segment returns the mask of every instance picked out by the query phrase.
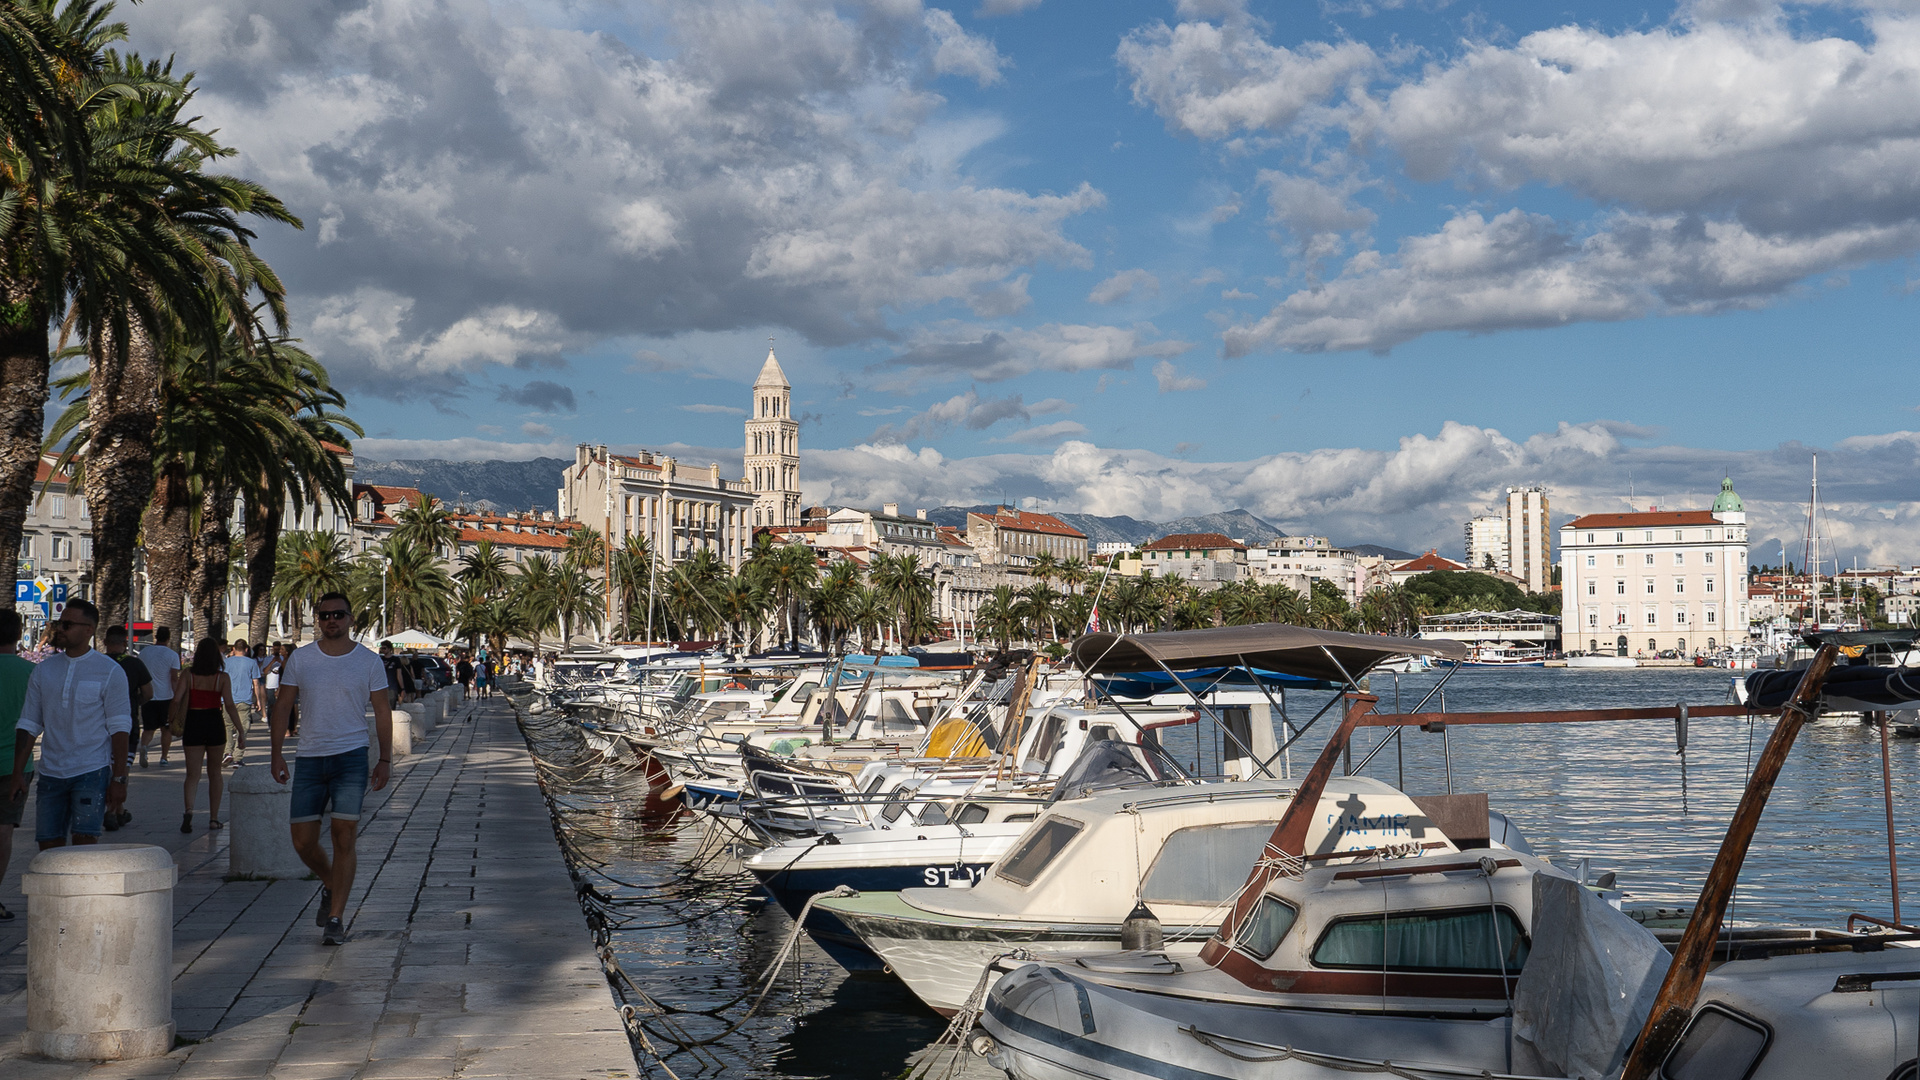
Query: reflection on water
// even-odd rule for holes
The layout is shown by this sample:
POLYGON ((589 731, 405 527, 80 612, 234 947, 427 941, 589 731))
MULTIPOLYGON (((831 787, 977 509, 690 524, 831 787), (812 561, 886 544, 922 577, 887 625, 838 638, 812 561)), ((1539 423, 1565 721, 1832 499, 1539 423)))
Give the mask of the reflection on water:
MULTIPOLYGON (((1678 755, 1671 721, 1450 728, 1454 791, 1482 791, 1524 830, 1539 855, 1564 864, 1587 857, 1596 873, 1615 870, 1632 903, 1692 903, 1772 720, 1694 719, 1685 756, 1678 755)), ((1733 916, 1737 923, 1843 925, 1848 912, 1890 915, 1879 741, 1873 728, 1853 725, 1804 728, 1772 796, 1736 892, 1733 916)), ((669 1060, 680 1076, 844 1077, 865 1080, 899 1075, 908 1056, 939 1035, 945 1024, 887 975, 848 976, 816 949, 805 944, 801 963, 775 986, 768 1011, 710 1050, 713 1061, 678 1053, 669 1060)), ((750 889, 715 864, 678 917, 667 906, 615 940, 623 965, 655 998, 682 1009, 712 1008, 738 996, 769 964, 792 925, 781 911, 750 898, 750 889)), ((1466 669, 1446 684, 1448 710, 1502 710, 1724 703, 1730 675, 1713 669, 1574 671, 1555 669, 1466 669)), ((606 844, 599 853, 615 877, 646 882, 674 876, 699 849, 699 823, 652 806, 643 823, 653 839, 641 845, 606 844)), ((1410 730, 1401 748, 1384 748, 1364 772, 1417 795, 1447 790, 1441 736, 1410 730)), ((1891 747, 1896 823, 1904 829, 1915 820, 1920 741, 1896 739, 1891 747)), ((1409 710, 1439 679, 1436 673, 1398 676, 1400 703, 1409 710)), ((1320 750, 1328 718, 1296 746, 1291 765, 1300 773, 1320 750)), ((1303 722, 1327 695, 1295 694, 1287 700, 1289 717, 1303 722)), ((1920 879, 1920 835, 1901 836, 1900 859, 1920 879)), ((694 1034, 718 1034, 727 1022, 695 1015, 678 1017, 694 1034)), ((1191 759, 1193 734, 1174 731, 1166 742, 1170 754, 1191 759)), ((1372 680, 1384 712, 1395 705, 1395 678, 1372 680)), ((1381 736, 1366 730, 1354 742, 1357 763, 1381 736)))

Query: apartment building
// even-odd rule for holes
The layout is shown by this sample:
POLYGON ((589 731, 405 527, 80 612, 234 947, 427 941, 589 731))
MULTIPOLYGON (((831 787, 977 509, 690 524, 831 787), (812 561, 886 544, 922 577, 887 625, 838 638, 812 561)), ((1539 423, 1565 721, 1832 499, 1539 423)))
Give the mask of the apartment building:
POLYGON ((1710 511, 1644 511, 1584 515, 1562 525, 1560 533, 1565 649, 1633 655, 1675 649, 1684 655, 1711 650, 1732 640, 1745 639, 1750 615, 1745 507, 1727 479, 1710 511))

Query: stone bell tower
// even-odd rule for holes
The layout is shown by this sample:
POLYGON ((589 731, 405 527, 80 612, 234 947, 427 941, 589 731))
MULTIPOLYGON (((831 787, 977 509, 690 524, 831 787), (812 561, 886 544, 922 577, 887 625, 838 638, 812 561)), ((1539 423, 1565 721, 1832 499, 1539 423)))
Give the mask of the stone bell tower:
POLYGON ((745 472, 755 497, 752 523, 756 526, 790 526, 800 523, 798 424, 790 415, 791 387, 771 348, 754 384, 752 407, 745 425, 745 472))

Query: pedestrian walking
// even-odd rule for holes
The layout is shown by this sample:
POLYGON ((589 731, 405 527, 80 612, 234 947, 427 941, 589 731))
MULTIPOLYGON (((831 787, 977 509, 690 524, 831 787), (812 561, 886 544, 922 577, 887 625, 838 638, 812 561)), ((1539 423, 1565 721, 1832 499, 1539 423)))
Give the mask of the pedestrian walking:
MULTIPOLYGON (((22 618, 15 609, 0 609, 0 761, 10 768, 14 759, 15 727, 19 719, 29 680, 36 666, 18 655, 18 648, 24 625, 22 618)), ((0 800, 0 879, 4 878, 11 858, 13 833, 23 820, 27 791, 24 785, 16 792, 9 787, 7 797, 0 800)), ((0 921, 10 921, 15 916, 0 903, 0 921)), ((32 761, 28 760, 26 768, 27 781, 31 781, 32 761)))
POLYGON ((296 852, 322 883, 316 923, 324 928, 322 944, 339 945, 346 941, 343 918, 355 875, 357 827, 365 791, 384 789, 390 774, 393 729, 387 672, 380 657, 351 639, 352 608, 345 594, 331 591, 318 599, 315 609, 320 638, 291 652, 282 674, 279 697, 270 720, 271 771, 276 782, 287 782, 290 773, 282 752, 287 720, 296 705, 305 712, 290 807, 290 832, 296 852), (377 763, 369 770, 365 709, 372 705, 379 750, 377 763), (330 818, 332 859, 320 843, 320 820, 330 818))
POLYGON ((474 678, 474 666, 465 653, 461 653, 458 657, 455 669, 456 679, 460 687, 460 698, 463 702, 468 698, 474 678))
POLYGON ((124 803, 126 791, 125 765, 133 723, 125 674, 115 661, 90 647, 98 622, 98 611, 88 600, 69 601, 57 625, 64 649, 43 659, 31 674, 15 731, 13 767, 9 798, 22 799, 31 779, 27 768, 37 739, 41 744, 36 806, 36 838, 42 850, 63 846, 97 843, 103 829, 106 805, 124 803))
POLYGON ((149 747, 157 732, 160 741, 160 762, 167 765, 172 736, 168 726, 173 697, 179 680, 180 655, 169 647, 171 629, 162 625, 154 631, 154 642, 140 649, 138 657, 149 670, 153 696, 144 705, 140 720, 139 764, 143 769, 149 766, 149 747))
MULTIPOLYGON (((128 653, 128 634, 125 625, 117 624, 107 628, 102 636, 103 652, 119 664, 128 681, 130 713, 134 718, 142 716, 144 706, 152 697, 152 678, 145 665, 139 658, 128 653)), ((107 807, 104 824, 107 831, 115 831, 132 820, 132 814, 119 803, 107 807)), ((130 771, 134 758, 130 751, 123 771, 130 771)))
POLYGON ((234 732, 233 750, 229 754, 228 764, 245 765, 244 749, 245 737, 258 714, 259 704, 265 696, 259 665, 252 656, 246 639, 234 641, 223 664, 231 685, 233 702, 238 725, 234 732))
POLYGON ((284 656, 284 646, 280 643, 274 643, 261 662, 261 673, 265 697, 264 705, 266 714, 270 716, 277 694, 284 656))
POLYGON ((483 699, 489 697, 489 681, 488 662, 483 655, 476 666, 474 677, 477 696, 483 699))
POLYGON ((219 642, 212 637, 200 640, 174 703, 170 727, 179 733, 186 768, 183 793, 184 810, 180 832, 191 833, 202 763, 207 767, 209 795, 209 830, 221 829, 220 808, 223 789, 222 761, 229 728, 227 719, 238 732, 238 746, 244 748, 245 740, 232 692, 232 682, 224 667, 219 642))

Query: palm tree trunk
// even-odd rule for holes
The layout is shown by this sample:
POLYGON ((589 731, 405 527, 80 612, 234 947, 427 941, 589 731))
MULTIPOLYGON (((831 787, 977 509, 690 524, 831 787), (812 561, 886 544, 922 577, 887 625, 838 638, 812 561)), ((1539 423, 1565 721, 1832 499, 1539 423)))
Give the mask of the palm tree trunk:
MULTIPOLYGON (((48 389, 50 356, 47 332, 48 312, 21 280, 11 279, 0 296, 0 385, 6 388, 0 395, 0 560, 9 565, 17 558, 42 446, 41 440, 48 389)), ((0 606, 11 609, 14 603, 11 586, 0 600, 0 606)))
POLYGON ((196 613, 196 625, 200 636, 226 640, 227 634, 226 602, 229 583, 232 541, 231 520, 234 498, 232 487, 225 483, 209 482, 205 488, 201 506, 199 528, 194 542, 193 597, 196 613))
POLYGON ((271 593, 277 561, 277 552, 282 519, 281 506, 270 504, 256 491, 248 495, 245 501, 245 526, 244 549, 247 562, 249 610, 248 640, 256 644, 266 641, 269 637, 272 613, 271 593))
MULTIPOLYGON (((140 523, 140 530, 143 535, 155 627, 170 627, 183 650, 187 642, 179 634, 193 559, 192 510, 186 477, 174 467, 159 479, 140 523)), ((94 475, 90 468, 89 479, 94 475)))
MULTIPOLYGON (((91 431, 86 472, 86 496, 93 521, 95 593, 103 627, 128 621, 132 611, 131 572, 145 514, 155 502, 152 446, 160 410, 161 361, 158 348, 144 326, 135 318, 123 353, 112 340, 96 342, 90 353, 89 424, 91 431)), ((172 578, 161 576, 149 545, 149 581, 156 597, 168 592, 176 596, 185 583, 184 562, 167 568, 172 578)), ((179 609, 176 603, 169 620, 155 622, 178 630, 179 609)))

